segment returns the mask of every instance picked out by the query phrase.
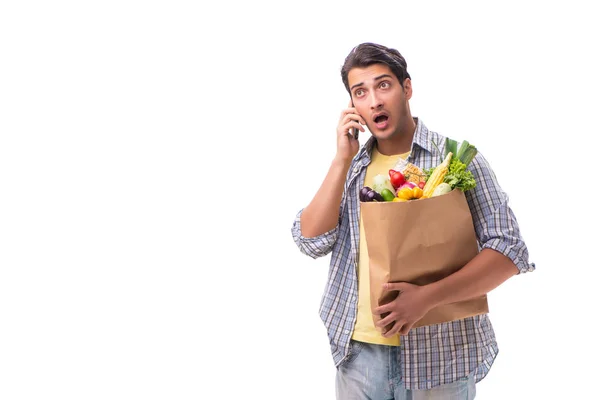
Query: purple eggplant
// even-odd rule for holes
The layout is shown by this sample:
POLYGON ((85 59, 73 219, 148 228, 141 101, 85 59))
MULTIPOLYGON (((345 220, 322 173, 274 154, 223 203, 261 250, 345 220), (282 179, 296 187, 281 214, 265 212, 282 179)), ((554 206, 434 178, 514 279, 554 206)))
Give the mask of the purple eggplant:
POLYGON ((370 187, 366 186, 362 188, 359 193, 359 200, 364 202, 369 201, 367 198, 367 194, 372 190, 370 187))
POLYGON ((379 193, 374 190, 371 189, 367 194, 367 201, 384 201, 384 198, 379 193))

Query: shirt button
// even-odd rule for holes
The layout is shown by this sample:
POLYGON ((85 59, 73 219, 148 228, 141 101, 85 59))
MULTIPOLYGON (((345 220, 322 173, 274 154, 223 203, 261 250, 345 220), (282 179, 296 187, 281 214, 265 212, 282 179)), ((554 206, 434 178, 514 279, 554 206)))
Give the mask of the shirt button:
POLYGON ((346 330, 345 329, 344 334, 349 334, 349 332, 350 331, 346 330))

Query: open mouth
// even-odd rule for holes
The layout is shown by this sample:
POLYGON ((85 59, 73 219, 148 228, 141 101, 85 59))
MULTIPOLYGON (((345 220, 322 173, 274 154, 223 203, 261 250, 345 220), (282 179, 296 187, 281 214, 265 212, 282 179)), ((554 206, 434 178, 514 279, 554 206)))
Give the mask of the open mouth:
POLYGON ((388 124, 389 117, 385 114, 379 114, 381 115, 376 115, 373 119, 377 128, 382 130, 386 128, 387 128, 388 124))

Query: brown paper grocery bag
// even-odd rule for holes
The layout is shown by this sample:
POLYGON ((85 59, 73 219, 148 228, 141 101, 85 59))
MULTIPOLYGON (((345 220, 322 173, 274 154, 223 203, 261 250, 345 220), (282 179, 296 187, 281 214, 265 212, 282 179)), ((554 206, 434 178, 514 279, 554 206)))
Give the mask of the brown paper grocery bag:
MULTIPOLYGON (((392 300, 397 296, 397 292, 388 292, 383 296, 382 284, 388 282, 406 282, 422 285, 437 281, 457 271, 478 254, 478 246, 471 214, 464 193, 456 189, 449 193, 435 197, 404 202, 361 202, 361 217, 363 221, 369 258, 371 302, 371 310, 392 300)), ((435 324, 459 319, 488 312, 487 295, 473 299, 440 306, 429 311, 414 327, 435 324)), ((374 323, 379 320, 380 316, 373 314, 374 323)))

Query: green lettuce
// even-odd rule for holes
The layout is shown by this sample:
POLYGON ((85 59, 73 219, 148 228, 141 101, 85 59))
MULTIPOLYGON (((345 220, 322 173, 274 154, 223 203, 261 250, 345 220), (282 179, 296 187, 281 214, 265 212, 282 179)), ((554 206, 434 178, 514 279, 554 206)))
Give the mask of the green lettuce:
POLYGON ((452 188, 457 188, 463 191, 467 191, 476 187, 476 182, 471 172, 472 171, 467 170, 467 166, 461 161, 457 158, 453 158, 450 164, 448 172, 444 178, 444 182, 448 183, 452 188))

